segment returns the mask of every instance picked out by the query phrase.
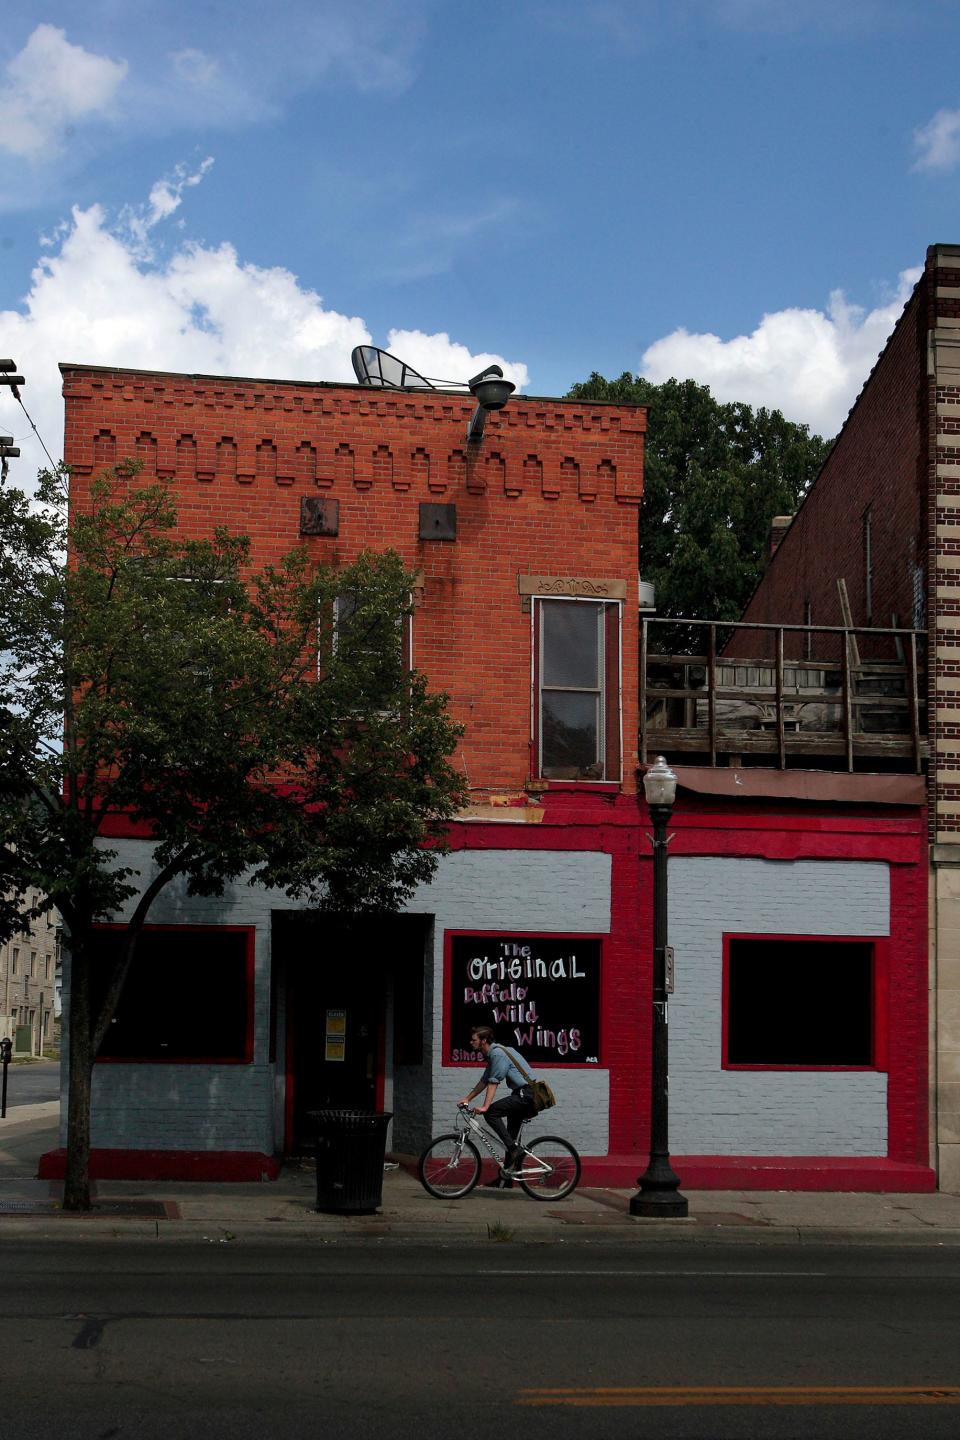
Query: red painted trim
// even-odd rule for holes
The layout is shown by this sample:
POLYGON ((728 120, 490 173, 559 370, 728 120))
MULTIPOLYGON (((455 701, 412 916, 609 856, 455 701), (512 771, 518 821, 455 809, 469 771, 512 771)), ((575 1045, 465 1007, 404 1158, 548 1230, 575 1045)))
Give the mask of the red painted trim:
POLYGON ((293 1023, 293 1016, 296 1004, 295 981, 292 969, 288 963, 285 967, 285 1074, 284 1097, 284 1152, 288 1154, 293 1151, 295 1136, 294 1114, 295 1110, 295 1027, 293 1023))
POLYGON ((872 1017, 874 1066, 878 1071, 889 1071, 889 984, 890 946, 887 937, 878 937, 874 942, 873 977, 873 1013, 872 1017))
MULTIPOLYGON (((900 842, 927 834, 924 808, 812 804, 808 802, 728 800, 707 805, 684 795, 677 803, 670 824, 676 835, 670 853, 711 854, 753 854, 771 858, 826 857, 837 852, 838 837, 856 837, 857 858, 878 858, 906 864, 916 863, 915 845, 900 842), (793 854, 782 854, 787 831, 792 845, 805 847, 793 854), (860 851, 864 838, 871 838, 877 852, 860 851)), ((500 831, 489 843, 518 848, 583 848, 583 838, 564 836, 569 827, 591 830, 596 824, 637 825, 637 796, 623 794, 619 786, 606 782, 550 781, 536 802, 547 809, 542 825, 524 827, 528 834, 513 840, 520 827, 486 826, 481 822, 450 825, 449 839, 454 848, 465 848, 464 832, 500 831)), ((100 832, 106 838, 151 840, 150 828, 122 813, 106 816, 100 832)), ((639 820, 642 827, 649 825, 641 795, 639 820)))
MULTIPOLYGON (((936 1172, 926 1164, 903 1162, 884 1157, 735 1156, 671 1155, 671 1163, 680 1178, 681 1192, 723 1190, 832 1192, 929 1193, 936 1190, 936 1172)), ((647 1163, 647 1155, 621 1155, 582 1157, 581 1186, 606 1186, 632 1189, 647 1163)))
MULTIPOLYGON (((108 1149, 93 1149, 90 1153, 90 1178, 149 1181, 193 1181, 209 1183, 275 1180, 283 1167, 279 1157, 249 1151, 203 1151, 108 1149)), ((66 1171, 66 1149, 57 1149, 41 1155, 37 1178, 49 1180, 63 1179, 66 1171)))
POLYGON ((448 1029, 452 1006, 452 940, 456 937, 472 937, 497 940, 508 934, 522 935, 529 940, 596 940, 600 942, 600 990, 598 1008, 599 1024, 598 1047, 598 1063, 589 1065, 567 1062, 537 1062, 537 1071, 544 1069, 556 1070, 593 1071, 609 1068, 604 1064, 604 996, 606 944, 610 937, 605 932, 568 932, 504 930, 491 931, 471 929, 446 929, 444 935, 443 968, 443 1005, 442 1066, 446 1068, 476 1068, 480 1061, 453 1061, 450 1057, 452 1048, 448 1029))
POLYGON ((385 995, 381 992, 377 1017, 377 1043, 376 1047, 377 1069, 374 1077, 375 1087, 375 1109, 382 1113, 384 1109, 385 1096, 386 1064, 386 1004, 385 995))
MULTIPOLYGON (((170 932, 185 933, 207 932, 214 934, 230 933, 247 935, 245 962, 246 1009, 243 1051, 242 1056, 166 1056, 160 1057, 138 1056, 98 1056, 94 1063, 105 1065, 248 1065, 253 1063, 254 1053, 255 986, 255 927, 231 925, 207 925, 190 923, 182 925, 166 924, 145 924, 142 933, 170 932)), ((120 922, 100 922, 93 927, 95 931, 119 931, 128 928, 120 922)))
POLYGON ((911 867, 893 867, 890 873, 891 925, 887 1037, 889 1077, 888 1092, 888 1155, 894 1160, 925 1164, 929 1162, 929 1126, 928 913, 928 876, 926 865, 911 867))
POLYGON ((885 937, 767 932, 725 932, 722 937, 722 1034, 721 1069, 739 1072, 872 1072, 886 1070, 887 1006, 889 951, 885 937), (850 943, 871 945, 872 952, 871 1001, 872 1063, 863 1065, 737 1063, 728 1060, 729 1004, 729 953, 730 941, 757 940, 765 942, 786 941, 796 943, 850 943))
POLYGON ((541 782, 547 786, 549 792, 574 792, 618 794, 622 788, 620 781, 554 780, 546 780, 541 782))

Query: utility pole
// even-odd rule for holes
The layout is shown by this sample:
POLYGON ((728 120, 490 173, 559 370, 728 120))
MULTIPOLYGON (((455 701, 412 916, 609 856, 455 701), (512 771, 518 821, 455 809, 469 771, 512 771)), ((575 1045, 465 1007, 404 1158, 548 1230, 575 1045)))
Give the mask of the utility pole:
MULTIPOLYGON (((16 363, 11 359, 0 359, 0 387, 5 386, 9 388, 15 400, 20 401, 19 386, 26 384, 24 377, 16 373, 16 363)), ((6 480, 9 468, 9 458, 19 458, 21 450, 13 444, 13 437, 0 434, 0 484, 6 480)))

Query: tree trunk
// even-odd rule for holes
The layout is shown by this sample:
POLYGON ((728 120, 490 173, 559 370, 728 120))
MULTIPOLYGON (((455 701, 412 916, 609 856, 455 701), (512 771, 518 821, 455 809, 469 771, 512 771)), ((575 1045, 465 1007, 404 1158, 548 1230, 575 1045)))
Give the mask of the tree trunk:
POLYGON ((159 892, 179 870, 179 856, 156 875, 141 896, 126 930, 126 941, 121 959, 110 973, 99 976, 103 983, 98 989, 97 1014, 93 1010, 92 975, 94 925, 89 912, 83 920, 75 920, 70 933, 69 1044, 70 1067, 69 1072, 67 1158, 63 1206, 65 1210, 84 1211, 91 1209, 89 1166, 91 1142, 91 1108, 93 1067, 107 1029, 114 1015, 151 905, 159 892))
POLYGON ((91 1207, 89 1168, 91 1132, 91 1100, 93 1059, 91 1036, 90 954, 87 937, 71 934, 70 988, 69 993, 69 1074, 67 1156, 63 1208, 69 1211, 88 1211, 91 1207))

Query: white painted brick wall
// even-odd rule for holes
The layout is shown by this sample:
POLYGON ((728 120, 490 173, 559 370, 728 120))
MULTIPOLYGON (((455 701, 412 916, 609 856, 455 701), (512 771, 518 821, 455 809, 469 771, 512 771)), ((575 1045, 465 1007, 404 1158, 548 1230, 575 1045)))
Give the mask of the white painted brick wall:
MULTIPOLYGON (((281 893, 237 881, 220 898, 188 897, 184 885, 168 885, 151 908, 150 923, 254 926, 256 979, 254 1064, 250 1066, 109 1065, 96 1068, 93 1145, 108 1148, 252 1149, 273 1153, 282 1146, 281 1065, 269 1066, 270 911, 301 908, 281 893)), ((456 1099, 472 1086, 472 1071, 441 1066, 444 933, 448 929, 534 933, 543 931, 609 933, 611 857, 597 852, 487 850, 455 853, 442 858, 434 883, 417 890, 407 910, 434 915, 434 973, 426 979, 432 1005, 426 1030, 424 1067, 407 1067, 392 1099, 408 1103, 410 1113, 397 1121, 404 1145, 412 1148, 451 1123, 456 1099)), ((586 1154, 605 1154, 608 1147, 609 1072, 592 1068, 557 1072, 555 1088, 562 1105, 531 1125, 529 1134, 559 1131, 586 1154)), ((141 841, 113 841, 118 864, 140 869, 143 886, 152 876, 151 846, 141 841)), ((65 1104, 61 1118, 61 1143, 65 1143, 65 1104)))
POLYGON ((272 1127, 270 1119, 270 1066, 202 1065, 112 1065, 95 1068, 92 1143, 95 1147, 171 1149, 272 1152, 272 1127), (143 1124, 149 1123, 149 1142, 143 1132, 143 1124))
MULTIPOLYGON (((457 1099, 471 1088, 480 1071, 441 1065, 444 937, 446 929, 498 931, 508 933, 566 932, 609 933, 610 926, 611 858, 595 851, 462 851, 444 858, 442 876, 416 897, 411 908, 429 908, 435 916, 434 1059, 433 1132, 451 1129, 457 1099)), ((560 1133, 584 1154, 607 1154, 609 1143, 609 1073, 606 1069, 558 1070, 554 1087, 559 1105, 530 1123, 525 1134, 560 1133)))
POLYGON ((879 1072, 724 1071, 721 1067, 723 933, 754 933, 886 936, 890 926, 889 868, 884 863, 832 861, 777 862, 737 858, 671 857, 669 864, 669 939, 676 952, 677 980, 669 1008, 670 1082, 670 1146, 676 1154, 883 1156, 887 1149, 887 1075, 879 1072))

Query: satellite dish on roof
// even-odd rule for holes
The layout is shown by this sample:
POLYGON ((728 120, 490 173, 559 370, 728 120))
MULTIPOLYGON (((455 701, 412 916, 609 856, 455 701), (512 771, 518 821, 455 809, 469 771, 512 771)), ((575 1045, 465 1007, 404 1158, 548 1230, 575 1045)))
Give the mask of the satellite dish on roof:
POLYGON ((357 346, 352 352, 351 359, 356 376, 361 385, 379 388, 414 389, 436 389, 435 385, 397 357, 386 351, 373 346, 357 346))
POLYGON ((498 365, 491 365, 466 382, 428 379, 391 353, 373 346, 358 346, 352 351, 351 358, 354 370, 360 385, 375 388, 427 390, 457 390, 470 392, 478 404, 469 425, 467 436, 468 443, 482 440, 486 413, 502 409, 515 389, 515 384, 503 378, 503 369, 498 365))

